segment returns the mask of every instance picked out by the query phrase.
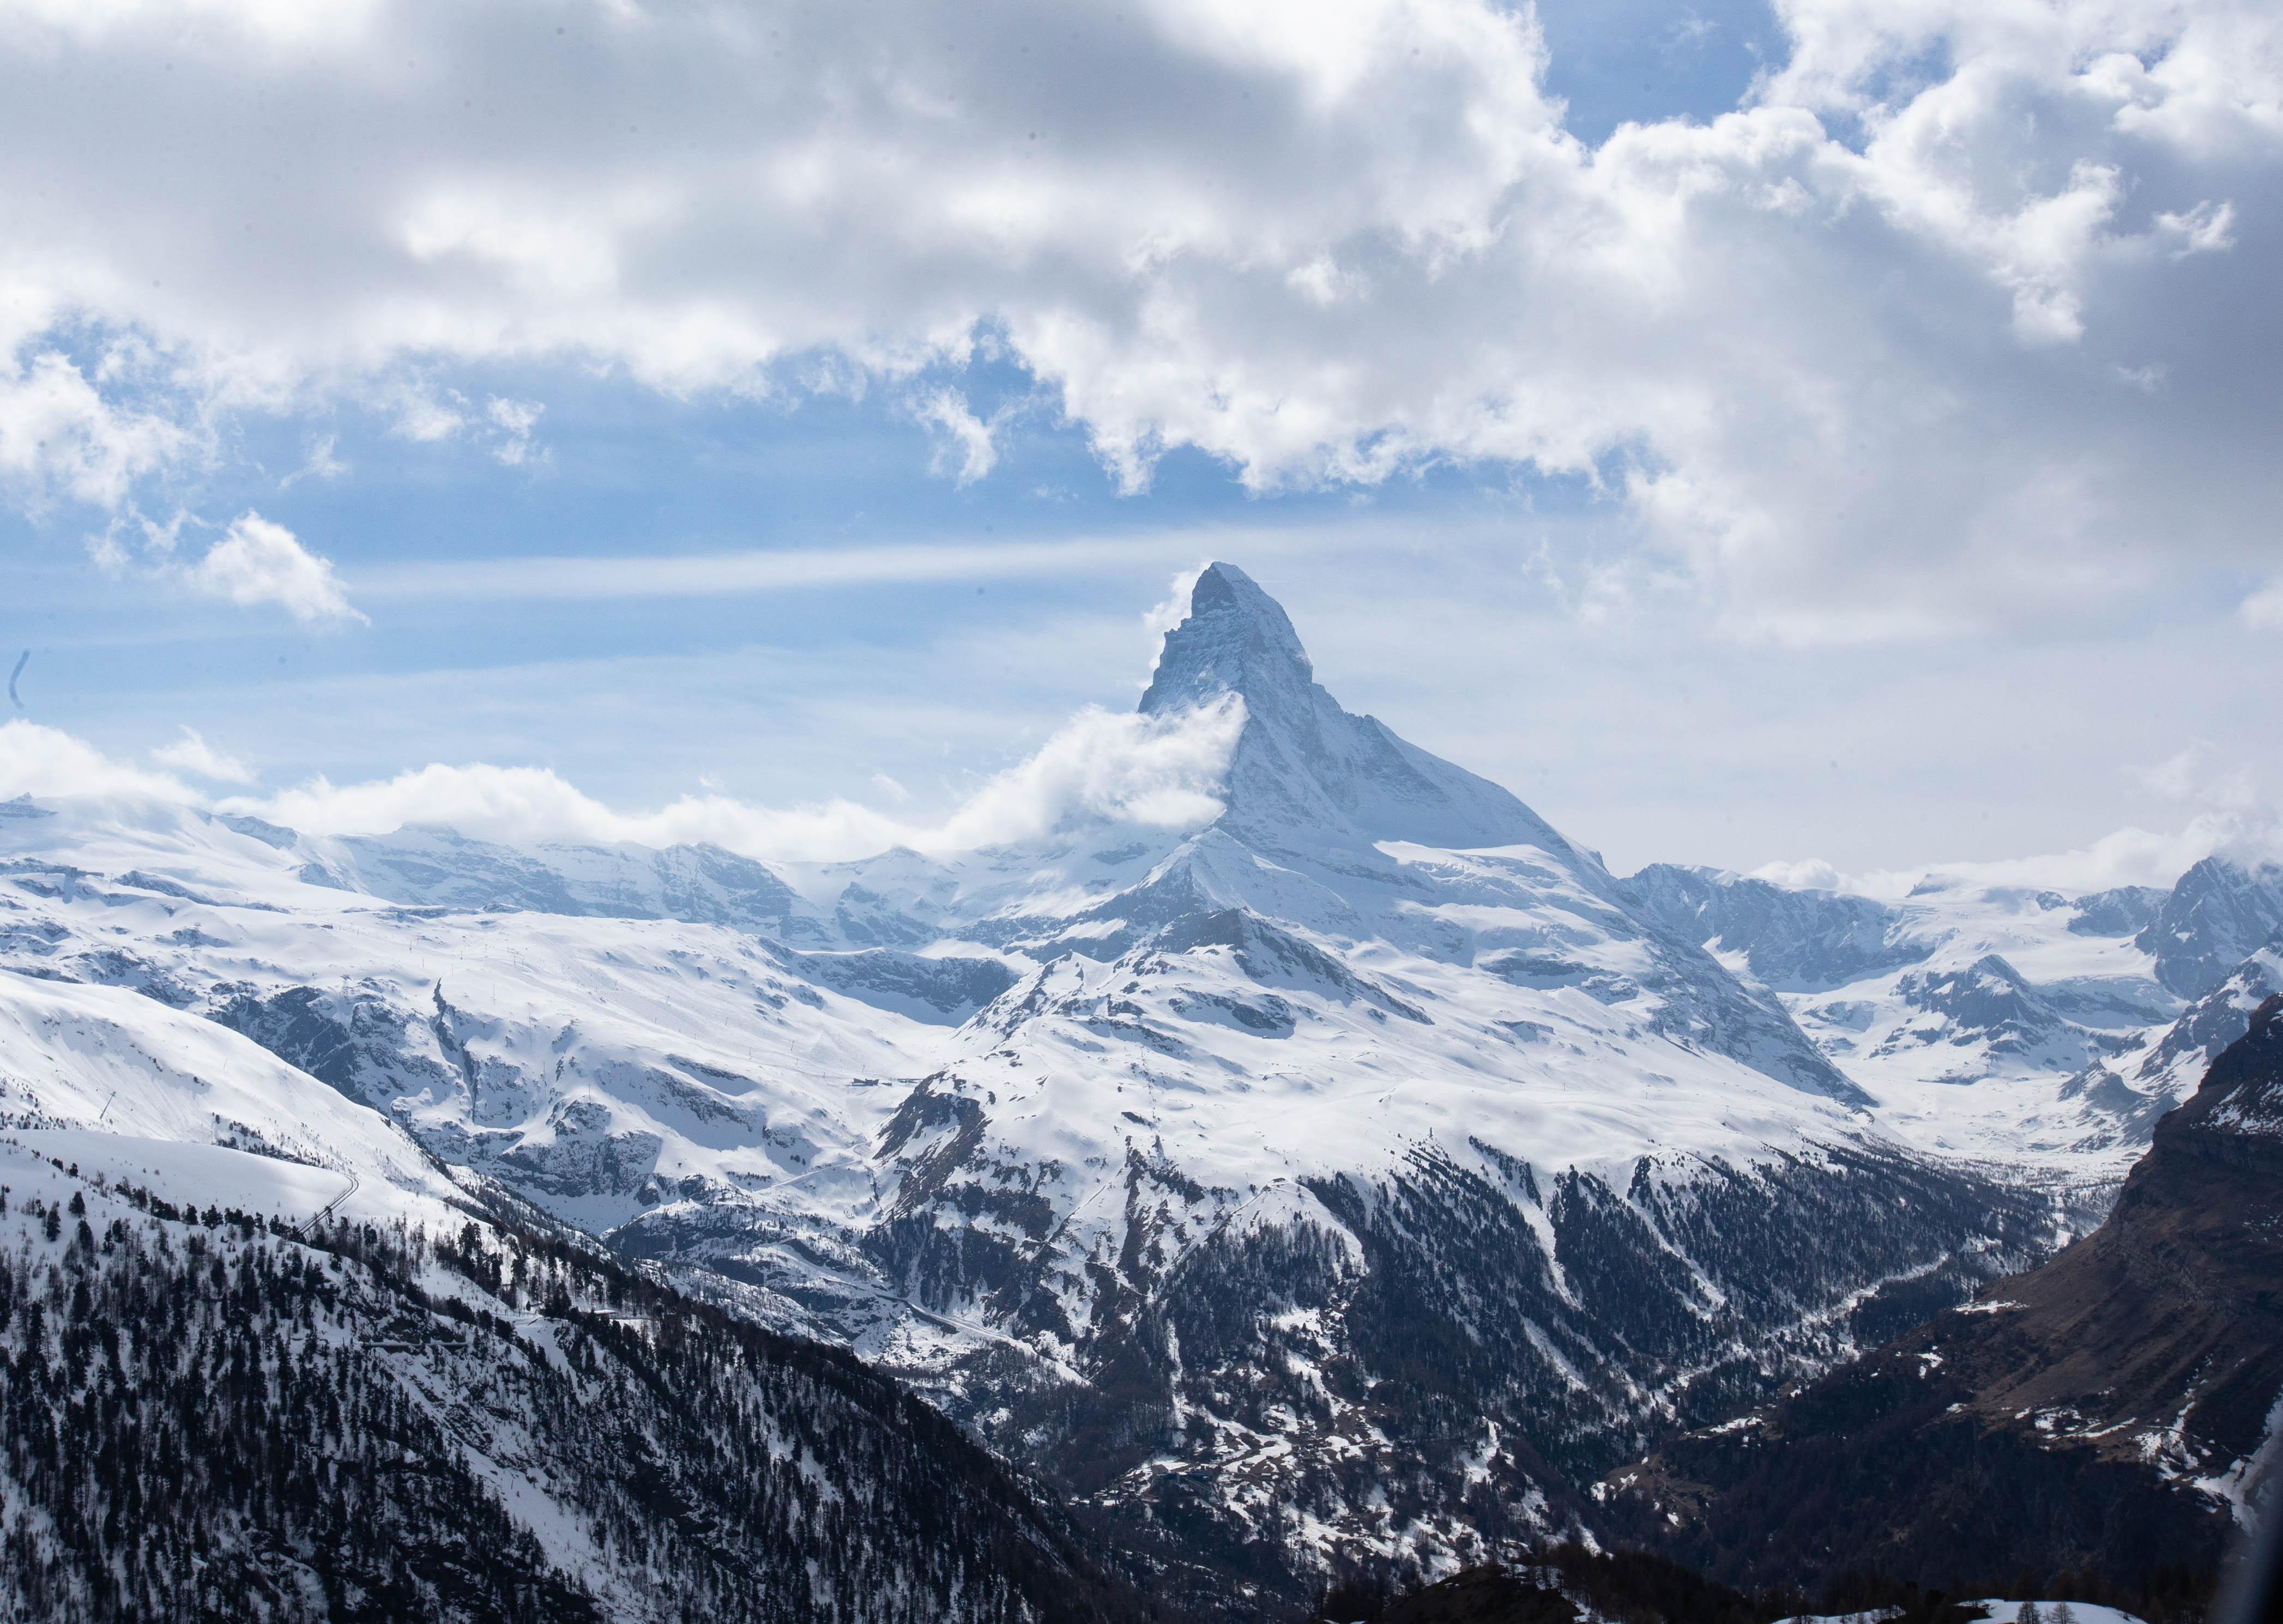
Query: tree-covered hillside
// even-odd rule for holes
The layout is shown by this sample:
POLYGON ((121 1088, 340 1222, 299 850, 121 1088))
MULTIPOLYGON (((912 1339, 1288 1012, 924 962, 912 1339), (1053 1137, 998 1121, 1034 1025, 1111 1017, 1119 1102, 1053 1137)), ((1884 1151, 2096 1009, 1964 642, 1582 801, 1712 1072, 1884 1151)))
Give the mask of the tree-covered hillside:
POLYGON ((0 1615, 58 1620, 630 1620, 1002 1621, 1148 1616, 1095 1567, 1072 1531, 944 1418, 847 1355, 760 1331, 591 1253, 510 1223, 471 1220, 455 1235, 339 1223, 301 1239, 253 1214, 178 1210, 143 1189, 82 1179, 12 1145, 0 1148, 0 1615))

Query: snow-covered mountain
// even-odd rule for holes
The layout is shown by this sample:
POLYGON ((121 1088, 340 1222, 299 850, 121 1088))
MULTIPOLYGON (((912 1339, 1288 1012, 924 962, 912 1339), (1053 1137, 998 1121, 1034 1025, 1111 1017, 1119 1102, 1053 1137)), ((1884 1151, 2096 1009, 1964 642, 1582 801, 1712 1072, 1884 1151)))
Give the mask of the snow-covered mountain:
POLYGON ((1217 820, 1189 830, 1073 817, 1040 841, 941 858, 901 850, 849 865, 767 865, 708 848, 501 847, 433 828, 339 840, 167 806, 15 803, 0 820, 0 1081, 15 1125, 260 1146, 421 1201, 488 1178, 631 1254, 674 1266, 747 1314, 884 1360, 985 1436, 1127 1530, 1288 1595, 1333 1545, 1452 1560, 1594 1515, 1576 1489, 1669 1428, 1719 1418, 2038 1257, 2092 1220, 2191 1061, 2227 1039, 2256 953, 2186 1006, 2180 966, 2240 947, 2275 878, 2237 869, 2198 882, 2228 906, 2128 892, 2080 897, 1933 883, 1897 904, 1662 867, 1621 881, 1502 789, 1415 748, 1325 693, 1285 613, 1238 570, 1207 569, 1141 703, 1149 716, 1242 715, 1217 820))
POLYGON ((1930 1151, 2115 1172, 2147 1144, 2155 1119, 2193 1091, 2209 1061, 2245 1031, 2251 1008, 2283 984, 2283 869, 2216 857, 2198 862, 2168 891, 2136 886, 2079 895, 1929 876, 1899 902, 1791 888, 1717 871, 1652 866, 1624 882, 1665 924, 1773 993, 1833 1062, 1874 1099, 1881 1125, 1930 1151))

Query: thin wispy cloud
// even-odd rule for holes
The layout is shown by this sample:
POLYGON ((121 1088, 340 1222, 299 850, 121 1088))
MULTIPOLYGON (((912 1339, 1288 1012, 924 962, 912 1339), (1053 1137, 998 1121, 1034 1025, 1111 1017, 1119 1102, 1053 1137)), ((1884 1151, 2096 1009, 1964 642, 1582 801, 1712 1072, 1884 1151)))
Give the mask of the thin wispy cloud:
MULTIPOLYGON (((357 571, 348 581, 361 601, 375 602, 440 599, 597 600, 691 597, 804 591, 852 587, 1064 578, 1189 556, 1213 543, 1211 531, 1154 532, 1134 537, 1083 537, 1055 541, 818 546, 696 555, 438 560, 357 571)), ((1309 532, 1246 532, 1254 551, 1301 551, 1310 545, 1309 532)))

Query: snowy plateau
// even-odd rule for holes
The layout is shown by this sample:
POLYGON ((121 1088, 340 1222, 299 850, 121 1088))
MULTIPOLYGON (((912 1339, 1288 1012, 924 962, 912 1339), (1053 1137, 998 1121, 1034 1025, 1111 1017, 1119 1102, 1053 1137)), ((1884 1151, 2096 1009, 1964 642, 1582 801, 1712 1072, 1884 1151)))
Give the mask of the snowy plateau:
POLYGON ((1141 711, 1167 723, 1202 709, 1233 723, 1219 817, 1187 830, 1078 818, 1025 845, 831 864, 763 863, 712 848, 503 846, 431 827, 339 838, 165 804, 60 798, 0 804, 0 1114, 17 1145, 182 1203, 456 1228, 468 1191, 497 1188, 759 1325, 844 1347, 893 1374, 1133 1547, 1291 1596, 1338 1550, 1414 1556, 1433 1572, 1595 1523, 1588 1484, 1675 1431, 1719 1422, 1970 1295, 2093 1226, 2161 1115, 2283 981, 2283 871, 2209 859, 2171 888, 2083 894, 1927 881, 1897 902, 1662 865, 1621 879, 1499 787, 1419 750, 1324 692, 1284 611, 1237 569, 1213 565, 1165 644, 1141 711))

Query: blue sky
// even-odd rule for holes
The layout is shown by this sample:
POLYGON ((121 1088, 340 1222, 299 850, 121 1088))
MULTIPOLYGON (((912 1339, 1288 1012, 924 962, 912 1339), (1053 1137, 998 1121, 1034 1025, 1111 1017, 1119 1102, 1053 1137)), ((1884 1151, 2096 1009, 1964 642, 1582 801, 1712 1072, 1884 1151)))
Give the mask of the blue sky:
MULTIPOLYGON (((591 51, 631 139, 662 123, 664 155, 567 156, 448 130, 407 157, 372 133, 390 97, 449 109, 453 90, 525 60, 484 29, 423 5, 374 5, 354 25, 448 59, 442 83, 385 86, 335 119, 267 12, 238 18, 243 38, 124 12, 101 28, 58 24, 11 79, 47 95, 73 73, 201 74, 243 125, 211 136, 212 197, 161 191, 172 156, 139 163, 133 120, 88 167, 83 207, 1 171, 31 243, 0 274, 13 293, 0 634, 31 657, 20 687, 28 718, 135 761, 191 729, 256 774, 252 793, 381 779, 436 761, 549 767, 627 810, 713 790, 768 807, 842 796, 938 813, 1036 748, 1079 707, 1127 709, 1153 645, 1142 622, 1177 572, 1230 557, 1288 604, 1321 676, 1352 707, 1508 784, 1622 869, 1660 858, 1742 866, 1810 856, 1853 870, 2084 847, 2118 828, 2256 825, 2276 767, 2272 321, 2250 312, 2271 267, 2278 142, 2222 119, 2208 74, 2153 90, 2087 62, 2193 65, 2199 12, 2159 51, 2144 37, 2014 58, 1960 19, 1897 13, 1874 39, 1847 7, 1544 6, 1542 56, 1515 12, 1442 0, 1370 19, 1368 58, 1333 61, 1264 5, 1254 35, 1200 35, 1169 5, 1157 52, 1130 61, 1164 82, 1114 145, 1087 105, 1090 58, 1065 82, 1009 90, 1051 35, 941 91, 949 154, 898 130, 892 113, 792 113, 754 137, 682 58, 659 66, 577 4, 546 11, 591 51), (705 189, 729 160, 809 152, 818 133, 934 166, 923 202, 970 182, 1015 224, 961 214, 916 242, 890 197, 741 221, 742 181, 665 236, 645 200, 705 189), (230 600, 210 552, 256 513, 324 563, 351 613, 230 600), (1235 120, 1282 95, 1259 150, 1189 148, 1182 101, 1210 95, 1235 120), (1905 139, 1913 120, 1992 131, 1987 153, 1905 139), (2043 147, 2026 154, 2006 116, 2053 100, 2043 147), (580 211, 618 185, 627 198, 603 225, 580 211)), ((35 98, 9 102, 39 163, 35 98)))

